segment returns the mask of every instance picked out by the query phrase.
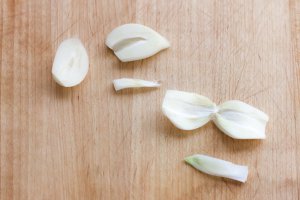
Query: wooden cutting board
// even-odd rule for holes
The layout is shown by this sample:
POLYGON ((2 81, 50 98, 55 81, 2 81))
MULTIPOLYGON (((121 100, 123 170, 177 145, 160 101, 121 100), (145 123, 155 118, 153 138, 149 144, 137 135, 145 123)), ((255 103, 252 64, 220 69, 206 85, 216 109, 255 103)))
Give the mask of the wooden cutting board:
POLYGON ((175 0, 165 1, 131 0, 0 0, 0 7, 0 141, 0 186, 0 198, 4 200, 77 199, 154 199, 239 199, 277 200, 300 199, 300 4, 298 0, 236 0, 232 1, 204 0, 175 0), (234 99, 242 100, 268 113, 270 117, 265 140, 236 141, 222 133, 211 123, 195 131, 187 132, 176 129, 161 113, 162 100, 167 89, 175 89, 199 93, 218 103, 234 99), (105 38, 112 29, 122 24, 131 22, 141 23, 154 29, 171 41, 171 48, 145 60, 122 64, 104 44, 105 38), (80 86, 72 88, 62 88, 55 83, 51 76, 52 61, 60 41, 73 36, 80 38, 86 47, 90 58, 90 69, 87 77, 80 86), (202 174, 183 162, 183 157, 197 153, 205 154, 249 166, 249 180, 244 184, 202 174), (131 90, 115 93, 111 80, 121 77, 131 77, 149 80, 161 80, 162 88, 150 90, 131 90))

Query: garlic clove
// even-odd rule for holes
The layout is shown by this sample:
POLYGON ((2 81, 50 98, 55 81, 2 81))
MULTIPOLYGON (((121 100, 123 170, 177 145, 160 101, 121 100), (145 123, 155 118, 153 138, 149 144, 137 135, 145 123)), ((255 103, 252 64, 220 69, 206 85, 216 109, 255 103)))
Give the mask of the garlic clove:
POLYGON ((170 47, 170 44, 167 39, 166 39, 155 31, 148 27, 138 24, 124 24, 114 29, 107 37, 106 41, 106 45, 113 50, 115 54, 121 61, 126 62, 138 60, 150 57, 151 56, 166 48, 170 47))
POLYGON ((117 79, 113 81, 114 87, 116 91, 117 91, 128 88, 132 88, 149 87, 159 87, 160 85, 160 83, 152 81, 148 81, 139 79, 121 78, 122 79, 117 79))
POLYGON ((234 163, 223 160, 216 158, 204 155, 197 154, 185 158, 185 161, 200 171, 207 174, 231 179, 242 182, 246 182, 248 174, 248 167, 246 166, 234 164, 234 163))
POLYGON ((228 101, 224 103, 219 106, 219 110, 216 114, 213 120, 218 127, 220 129, 226 134, 231 137, 237 139, 265 139, 265 134, 266 124, 270 118, 266 114, 259 110, 245 103, 235 100, 231 100, 233 101, 228 101))
POLYGON ((77 85, 81 83, 87 75, 89 67, 89 60, 87 52, 85 48, 80 40, 76 38, 72 38, 66 40, 62 42, 58 48, 55 56, 53 65, 52 70, 52 75, 55 81, 60 85, 66 87, 72 87, 77 85))
POLYGON ((176 127, 183 130, 192 130, 200 127, 206 124, 211 118, 216 109, 216 105, 210 100, 206 97, 197 94, 172 90, 168 90, 165 96, 162 107, 163 112, 176 127))

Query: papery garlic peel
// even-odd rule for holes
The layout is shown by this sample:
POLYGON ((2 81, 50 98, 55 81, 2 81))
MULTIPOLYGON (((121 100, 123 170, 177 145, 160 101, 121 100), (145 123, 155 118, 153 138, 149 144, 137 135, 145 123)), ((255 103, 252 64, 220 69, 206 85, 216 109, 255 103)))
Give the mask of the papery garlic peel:
POLYGON ((162 36, 158 33, 150 28, 140 24, 125 24, 116 28, 107 36, 106 43, 107 46, 114 51, 115 54, 121 61, 126 62, 138 60, 142 59, 147 58, 170 46, 170 44, 167 39, 162 36))
POLYGON ((197 169, 204 173, 215 176, 223 177, 242 182, 246 182, 248 174, 248 167, 246 166, 234 164, 234 163, 223 160, 205 155, 196 154, 185 158, 185 161, 197 169))
POLYGON ((120 78, 122 79, 115 79, 113 82, 115 90, 117 91, 128 88, 132 88, 149 87, 159 87, 160 85, 160 83, 159 82, 149 81, 138 79, 124 78, 120 78))
POLYGON ((218 106, 206 97, 197 94, 173 90, 168 90, 165 96, 162 107, 163 112, 177 128, 184 130, 194 130, 204 125, 212 119, 219 129, 229 136, 236 139, 265 139, 265 132, 266 124, 270 118, 265 113, 247 104, 237 100, 228 101, 218 106))
POLYGON ((52 70, 52 75, 55 81, 60 85, 66 87, 71 87, 75 86, 79 84, 83 81, 87 74, 89 69, 89 60, 87 52, 85 48, 80 40, 76 38, 72 38, 66 40, 62 42, 58 48, 55 56, 53 65, 52 70))

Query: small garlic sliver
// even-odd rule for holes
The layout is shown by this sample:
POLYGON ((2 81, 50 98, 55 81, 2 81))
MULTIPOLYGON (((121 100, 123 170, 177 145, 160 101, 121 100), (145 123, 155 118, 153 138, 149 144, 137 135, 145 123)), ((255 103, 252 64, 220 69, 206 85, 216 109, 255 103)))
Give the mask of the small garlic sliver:
POLYGON ((114 87, 116 91, 117 91, 128 88, 132 88, 149 87, 159 87, 160 85, 160 83, 159 82, 149 81, 138 79, 124 78, 120 78, 122 79, 115 79, 113 82, 114 87))
POLYGON ((218 113, 216 113, 214 120, 215 124, 226 134, 233 138, 238 139, 265 139, 265 134, 266 124, 269 118, 266 114, 259 110, 247 104, 236 100, 228 101, 220 105, 218 113))
POLYGON ((197 154, 185 158, 185 161, 194 167, 202 172, 210 175, 222 177, 231 179, 242 182, 246 182, 248 174, 248 167, 246 166, 238 165, 231 162, 204 155, 197 154))
POLYGON ((162 107, 163 112, 177 128, 184 130, 192 130, 200 127, 206 124, 211 118, 216 109, 216 105, 206 97, 197 94, 179 91, 173 90, 168 90, 165 96, 162 107))
POLYGON ((121 61, 126 62, 138 60, 142 59, 147 58, 170 46, 170 44, 167 39, 166 39, 155 31, 148 27, 144 26, 140 24, 124 24, 114 29, 107 37, 106 41, 106 45, 113 50, 115 54, 121 61))

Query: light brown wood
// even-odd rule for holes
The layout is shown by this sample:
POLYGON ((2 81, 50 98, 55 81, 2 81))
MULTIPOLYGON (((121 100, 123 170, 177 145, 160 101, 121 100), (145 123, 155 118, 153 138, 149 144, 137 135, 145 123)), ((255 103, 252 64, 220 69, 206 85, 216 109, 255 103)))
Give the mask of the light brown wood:
POLYGON ((300 2, 296 0, 238 0, 230 1, 208 0, 170 1, 122 0, 0 0, 0 170, 0 199, 26 199, 30 200, 51 199, 164 199, 265 199, 300 199, 300 2), (223 134, 212 123, 191 132, 184 132, 177 129, 163 116, 160 108, 166 89, 175 89, 200 93, 219 103, 227 100, 238 99, 257 107, 269 114, 270 118, 267 128, 267 139, 262 141, 245 141, 235 140, 223 134), (106 35, 116 26, 130 22, 140 23, 153 28, 171 41, 171 48, 145 60, 122 64, 104 44, 106 35), (59 86, 51 78, 51 67, 56 50, 60 42, 72 36, 80 37, 87 49, 90 57, 90 70, 87 77, 79 87, 66 89, 59 86), (243 184, 206 175, 197 171, 183 162, 184 157, 196 153, 206 154, 249 166, 250 172, 247 183, 243 184), (154 90, 129 90, 117 93, 113 89, 111 80, 122 77, 130 77, 162 81, 162 88, 154 90))

